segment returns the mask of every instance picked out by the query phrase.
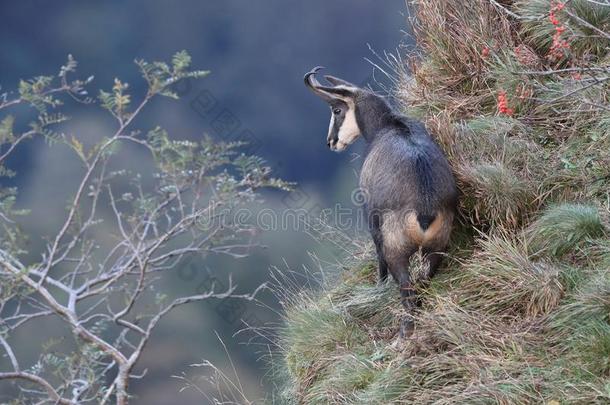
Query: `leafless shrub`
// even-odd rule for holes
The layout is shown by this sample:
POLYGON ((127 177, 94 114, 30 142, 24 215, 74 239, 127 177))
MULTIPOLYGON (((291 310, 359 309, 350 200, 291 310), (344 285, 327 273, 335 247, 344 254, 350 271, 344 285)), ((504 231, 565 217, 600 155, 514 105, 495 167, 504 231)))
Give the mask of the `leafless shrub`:
POLYGON ((50 144, 67 146, 81 162, 83 173, 74 188, 66 213, 48 212, 42 214, 65 216, 56 234, 46 236, 47 242, 43 252, 27 252, 17 218, 24 214, 15 207, 16 189, 0 189, 0 270, 0 348, 9 360, 0 372, 0 380, 15 381, 20 401, 59 404, 128 402, 130 380, 144 377, 136 366, 156 327, 163 317, 177 307, 197 301, 227 298, 253 300, 263 286, 249 294, 238 294, 232 282, 221 291, 213 284, 194 295, 173 297, 155 288, 163 274, 173 272, 186 257, 216 253, 242 257, 253 244, 251 230, 224 220, 225 209, 237 208, 256 201, 260 187, 286 187, 285 183, 270 177, 269 170, 259 158, 239 154, 240 142, 224 143, 205 138, 199 142, 171 140, 165 131, 157 127, 144 135, 134 127, 135 120, 152 99, 159 96, 178 98, 171 88, 178 80, 203 77, 207 72, 190 70, 190 56, 180 51, 170 63, 137 61, 147 85, 147 91, 137 103, 126 84, 116 78, 113 89, 99 93, 100 105, 116 119, 116 130, 91 147, 84 140, 53 130, 66 118, 57 111, 66 95, 91 104, 84 87, 92 80, 70 81, 67 75, 75 71, 76 63, 71 57, 58 77, 41 77, 20 83, 18 95, 4 94, 0 100, 0 110, 4 112, 19 105, 32 105, 40 114, 28 131, 20 133, 12 115, 5 115, 0 126, 0 175, 11 175, 4 162, 20 143, 35 136, 44 137, 50 144), (43 323, 46 318, 58 319, 74 338, 66 352, 49 352, 40 346, 38 362, 32 367, 23 367, 13 338, 21 327, 43 323), (131 173, 120 166, 127 156, 120 154, 127 143, 150 152, 149 172, 131 173))

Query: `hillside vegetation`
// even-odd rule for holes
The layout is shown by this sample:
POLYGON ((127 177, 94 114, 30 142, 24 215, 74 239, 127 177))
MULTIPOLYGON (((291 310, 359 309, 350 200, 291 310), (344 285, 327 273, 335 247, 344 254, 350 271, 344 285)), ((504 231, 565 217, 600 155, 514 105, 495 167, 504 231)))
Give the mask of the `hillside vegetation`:
POLYGON ((460 216, 443 270, 425 291, 412 338, 402 341, 397 336, 401 308, 396 284, 377 285, 372 250, 353 253, 348 262, 359 261, 314 292, 284 292, 285 318, 278 345, 283 355, 279 369, 286 381, 281 395, 287 403, 324 404, 452 403, 549 404, 610 404, 610 6, 602 0, 575 0, 564 2, 544 0, 420 0, 411 5, 418 52, 403 58, 388 58, 396 79, 393 95, 405 112, 424 121, 449 158, 461 189, 460 216))

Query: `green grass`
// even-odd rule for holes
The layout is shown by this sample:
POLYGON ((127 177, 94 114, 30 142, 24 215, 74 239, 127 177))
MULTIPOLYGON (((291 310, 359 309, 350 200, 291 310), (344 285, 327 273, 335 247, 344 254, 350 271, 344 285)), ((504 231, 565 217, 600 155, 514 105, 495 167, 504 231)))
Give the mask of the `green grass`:
POLYGON ((499 162, 492 163, 464 163, 457 168, 458 183, 463 194, 461 201, 463 206, 463 211, 467 212, 473 223, 509 227, 514 228, 521 224, 524 216, 528 211, 535 199, 534 188, 528 180, 523 178, 515 171, 499 162))
POLYGON ((597 207, 587 205, 567 203, 553 206, 545 210, 540 217, 533 222, 528 228, 529 243, 531 251, 541 255, 546 255, 560 257, 574 251, 585 244, 588 240, 602 237, 607 233, 597 207))
POLYGON ((455 283, 455 288, 461 292, 460 302, 465 309, 471 309, 498 316, 519 317, 534 317, 548 313, 558 305, 564 294, 564 286, 561 282, 561 267, 547 261, 532 260, 529 256, 524 242, 512 240, 508 237, 495 235, 480 241, 480 248, 465 262, 460 271, 449 282, 455 283))
MULTIPOLYGON (((522 32, 528 36, 539 51, 546 53, 551 45, 553 33, 555 28, 547 18, 551 7, 549 0, 519 0, 516 7, 522 15, 537 17, 525 23, 522 32)), ((558 13, 558 19, 563 22, 567 22, 574 34, 570 36, 571 50, 580 56, 587 55, 595 55, 602 58, 608 53, 609 41, 596 35, 597 33, 579 20, 569 15, 565 10, 558 13)), ((588 23, 610 33, 610 7, 585 0, 572 0, 570 6, 566 8, 570 13, 588 23)))
POLYGON ((302 306, 295 301, 286 313, 285 326, 282 330, 279 346, 284 348, 283 369, 288 371, 283 393, 285 403, 329 404, 446 403, 539 403, 555 400, 569 403, 576 398, 589 403, 603 403, 610 399, 604 380, 610 370, 610 281, 606 270, 587 268, 585 280, 574 287, 562 273, 573 270, 529 256, 524 242, 495 236, 479 240, 473 256, 457 268, 440 275, 423 294, 423 308, 417 315, 415 334, 408 340, 402 342, 396 335, 400 312, 397 287, 390 283, 378 285, 366 268, 347 272, 342 282, 309 295, 302 306))

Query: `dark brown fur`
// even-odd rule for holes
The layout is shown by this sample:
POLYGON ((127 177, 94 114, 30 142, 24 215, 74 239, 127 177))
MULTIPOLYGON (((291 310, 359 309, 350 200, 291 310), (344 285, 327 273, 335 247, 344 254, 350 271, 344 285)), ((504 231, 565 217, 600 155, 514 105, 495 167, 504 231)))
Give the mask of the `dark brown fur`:
POLYGON ((452 173, 444 156, 421 124, 402 118, 398 122, 383 127, 370 142, 368 151, 360 177, 360 187, 366 191, 370 230, 378 252, 380 281, 386 280, 388 271, 400 286, 403 306, 407 309, 407 316, 401 331, 404 336, 413 328, 412 315, 417 303, 417 295, 411 277, 409 267, 411 256, 420 249, 428 266, 427 279, 433 278, 440 265, 448 244, 456 209, 457 193, 452 173))
POLYGON ((396 113, 382 97, 337 78, 326 77, 335 87, 322 86, 314 77, 321 68, 316 68, 304 76, 306 85, 337 110, 329 136, 329 146, 334 150, 343 150, 344 146, 338 149, 336 140, 346 114, 354 114, 357 125, 355 133, 360 133, 368 143, 367 153, 360 176, 360 186, 365 195, 370 230, 378 255, 380 281, 385 281, 388 271, 400 286, 402 303, 407 310, 407 317, 401 330, 404 334, 413 327, 412 316, 417 297, 409 270, 411 256, 420 249, 429 265, 427 279, 433 277, 441 262, 449 240, 457 203, 457 192, 453 175, 445 156, 427 132, 423 124, 396 113))

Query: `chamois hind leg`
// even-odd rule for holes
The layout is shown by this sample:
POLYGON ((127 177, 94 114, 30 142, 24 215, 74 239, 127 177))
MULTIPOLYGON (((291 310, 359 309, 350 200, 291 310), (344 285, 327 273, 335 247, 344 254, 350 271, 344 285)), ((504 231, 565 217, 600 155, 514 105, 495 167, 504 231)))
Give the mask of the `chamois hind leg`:
POLYGON ((417 296, 415 287, 412 281, 409 267, 411 256, 419 249, 414 246, 410 246, 404 250, 403 254, 390 261, 389 268, 392 274, 399 284, 401 296, 401 302, 406 312, 401 323, 400 336, 404 338, 409 336, 413 332, 414 326, 414 312, 416 309, 417 296))
POLYGON ((429 282, 436 274, 444 258, 444 249, 437 249, 425 247, 422 250, 422 255, 424 259, 428 264, 428 271, 425 277, 425 282, 429 282))
POLYGON ((428 262, 429 268, 424 281, 429 282, 436 274, 444 258, 447 248, 453 220, 453 214, 440 213, 435 221, 440 221, 439 226, 436 227, 431 239, 427 240, 422 247, 422 252, 424 260, 428 262))

